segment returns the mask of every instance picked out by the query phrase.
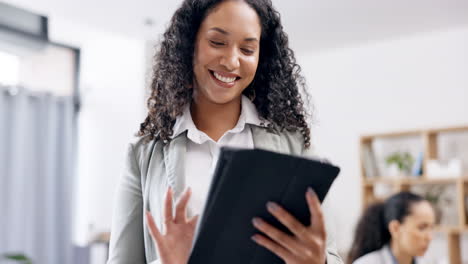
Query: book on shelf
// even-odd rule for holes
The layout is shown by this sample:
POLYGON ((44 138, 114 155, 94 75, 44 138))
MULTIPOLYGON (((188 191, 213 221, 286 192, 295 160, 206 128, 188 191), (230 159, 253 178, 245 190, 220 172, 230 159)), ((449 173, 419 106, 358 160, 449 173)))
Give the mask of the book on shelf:
POLYGON ((366 178, 370 178, 377 177, 379 174, 379 170, 377 166, 377 163, 375 155, 371 145, 367 144, 363 146, 362 150, 363 164, 365 176, 366 178))
POLYGON ((414 163, 413 164, 411 174, 413 176, 421 176, 423 173, 423 169, 424 155, 422 151, 420 151, 414 163))

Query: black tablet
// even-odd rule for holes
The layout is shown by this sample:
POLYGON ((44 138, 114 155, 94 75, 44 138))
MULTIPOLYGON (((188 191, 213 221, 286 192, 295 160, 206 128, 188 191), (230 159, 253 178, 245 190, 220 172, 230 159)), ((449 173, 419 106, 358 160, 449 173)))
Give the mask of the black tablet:
POLYGON ((326 162, 283 154, 257 149, 252 150, 228 148, 222 148, 204 209, 198 223, 191 255, 189 259, 189 264, 214 264, 263 263, 268 264, 283 263, 283 261, 270 252, 251 240, 251 236, 258 232, 252 225, 251 219, 258 216, 289 234, 289 230, 276 220, 266 209, 266 202, 271 201, 277 202, 292 214, 305 225, 310 225, 310 214, 305 195, 308 187, 312 188, 322 202, 333 182, 339 173, 339 168, 326 162))

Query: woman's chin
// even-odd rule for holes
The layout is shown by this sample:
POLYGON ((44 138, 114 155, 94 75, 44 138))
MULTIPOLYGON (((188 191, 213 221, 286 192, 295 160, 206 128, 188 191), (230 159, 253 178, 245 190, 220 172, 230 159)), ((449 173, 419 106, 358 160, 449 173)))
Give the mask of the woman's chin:
POLYGON ((194 96, 195 101, 202 102, 202 101, 214 104, 224 105, 236 101, 234 102, 240 101, 242 91, 238 91, 238 89, 220 89, 220 87, 215 86, 213 87, 208 87, 202 90, 195 91, 194 96))
POLYGON ((229 93, 215 93, 217 94, 212 94, 209 96, 209 100, 213 103, 218 104, 226 104, 239 100, 240 96, 240 95, 229 93))
POLYGON ((424 248, 418 251, 416 255, 415 253, 415 256, 420 257, 424 256, 428 248, 426 248, 428 247, 424 248))

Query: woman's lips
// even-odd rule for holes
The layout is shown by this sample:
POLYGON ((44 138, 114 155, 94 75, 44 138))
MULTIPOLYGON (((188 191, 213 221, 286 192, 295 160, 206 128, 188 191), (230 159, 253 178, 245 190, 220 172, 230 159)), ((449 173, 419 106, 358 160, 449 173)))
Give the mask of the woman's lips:
POLYGON ((218 73, 217 71, 216 73, 220 79, 219 79, 215 76, 215 72, 210 70, 209 71, 211 77, 217 85, 218 85, 225 88, 229 88, 233 87, 240 78, 240 77, 234 74, 218 73), (230 82, 226 82, 226 80, 231 79, 235 77, 234 81, 230 82), (224 79, 224 81, 220 80, 221 79, 224 79))

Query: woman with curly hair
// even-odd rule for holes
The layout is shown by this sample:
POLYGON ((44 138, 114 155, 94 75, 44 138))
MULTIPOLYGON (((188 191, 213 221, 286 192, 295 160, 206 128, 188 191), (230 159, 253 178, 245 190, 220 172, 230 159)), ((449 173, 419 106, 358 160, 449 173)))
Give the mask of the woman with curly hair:
MULTIPOLYGON (((274 9, 270 0, 185 0, 173 16, 155 57, 148 114, 138 133, 139 139, 129 146, 126 165, 118 193, 114 211, 110 245, 109 264, 145 263, 186 264, 189 257, 197 216, 203 208, 219 150, 221 146, 249 148, 260 148, 295 155, 311 155, 310 144, 310 130, 306 121, 307 114, 300 92, 305 92, 305 85, 292 51, 288 46, 288 39, 282 28, 279 13, 274 9), (173 207, 173 199, 177 201, 173 207)), ((267 205, 268 210, 291 231, 291 235, 282 232, 261 219, 253 219, 252 224, 265 235, 252 236, 253 242, 265 247, 287 263, 304 264, 342 263, 326 223, 319 201, 313 192, 305 194, 313 219, 311 226, 305 226, 278 204, 271 202, 267 205)))
POLYGON ((419 263, 415 257, 424 255, 432 239, 432 233, 435 221, 435 213, 430 203, 422 197, 416 194, 409 192, 401 192, 393 195, 384 202, 376 203, 367 208, 359 221, 356 229, 355 236, 348 258, 348 264, 406 264, 419 263))

